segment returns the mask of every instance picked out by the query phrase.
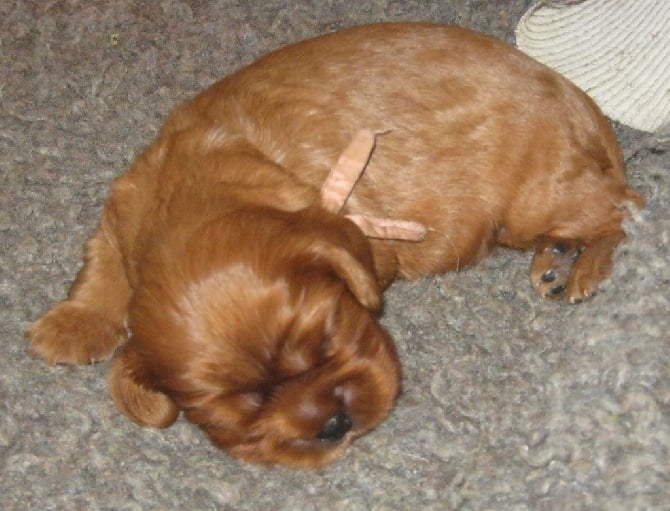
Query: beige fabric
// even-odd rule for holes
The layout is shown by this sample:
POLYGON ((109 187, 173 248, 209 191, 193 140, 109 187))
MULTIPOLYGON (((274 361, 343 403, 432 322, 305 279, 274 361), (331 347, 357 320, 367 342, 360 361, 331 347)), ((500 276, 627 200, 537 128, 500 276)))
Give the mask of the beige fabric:
POLYGON ((640 130, 652 132, 670 121, 670 0, 603 0, 565 1, 540 1, 524 15, 516 27, 516 43, 521 50, 558 71, 588 93, 609 117, 640 130))

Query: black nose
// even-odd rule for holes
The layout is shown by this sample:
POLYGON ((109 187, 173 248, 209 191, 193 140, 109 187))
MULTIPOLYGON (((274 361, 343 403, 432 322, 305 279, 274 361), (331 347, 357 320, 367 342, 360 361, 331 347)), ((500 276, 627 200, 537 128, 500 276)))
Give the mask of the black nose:
POLYGON ((331 441, 337 441, 344 437, 344 436, 351 428, 353 424, 351 419, 345 411, 341 410, 326 421, 323 428, 316 437, 320 440, 331 441))

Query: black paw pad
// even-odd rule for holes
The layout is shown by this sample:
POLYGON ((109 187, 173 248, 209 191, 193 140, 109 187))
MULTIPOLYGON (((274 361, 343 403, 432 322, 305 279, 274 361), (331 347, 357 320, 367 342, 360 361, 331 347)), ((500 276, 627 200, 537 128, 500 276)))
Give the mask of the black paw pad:
POLYGON ((562 243, 555 243, 551 248, 552 253, 557 254, 555 255, 560 255, 565 253, 567 249, 566 245, 562 243))
POLYGON ((558 285, 551 288, 550 293, 552 296, 556 296, 560 295, 565 292, 566 288, 566 284, 560 284, 562 285, 558 285))
POLYGON ((556 280, 556 273, 553 269, 549 269, 541 276, 541 280, 546 283, 548 283, 552 282, 556 280))

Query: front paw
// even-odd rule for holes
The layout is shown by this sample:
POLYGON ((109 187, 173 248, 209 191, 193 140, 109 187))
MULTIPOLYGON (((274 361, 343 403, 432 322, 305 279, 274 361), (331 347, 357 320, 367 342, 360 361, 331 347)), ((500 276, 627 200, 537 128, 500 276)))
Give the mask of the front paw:
POLYGON ((74 301, 63 301, 50 310, 30 326, 25 335, 31 339, 30 348, 33 353, 53 364, 76 364, 91 363, 109 359, 117 346, 126 340, 127 336, 124 326, 110 320, 102 314, 74 301))

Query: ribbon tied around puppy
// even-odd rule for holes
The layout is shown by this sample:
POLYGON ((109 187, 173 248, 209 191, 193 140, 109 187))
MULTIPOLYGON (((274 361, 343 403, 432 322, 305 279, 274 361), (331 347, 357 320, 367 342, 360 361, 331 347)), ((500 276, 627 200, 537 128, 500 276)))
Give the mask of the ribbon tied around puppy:
MULTIPOLYGON (((350 143, 341 154, 335 165, 331 170, 321 189, 321 205, 327 210, 338 215, 342 211, 358 180, 364 171, 370 158, 375 145, 376 135, 368 130, 359 130, 350 143)), ((429 230, 423 224, 413 221, 371 216, 360 214, 348 214, 343 215, 357 225, 367 237, 382 239, 412 241, 422 241, 429 230)))

